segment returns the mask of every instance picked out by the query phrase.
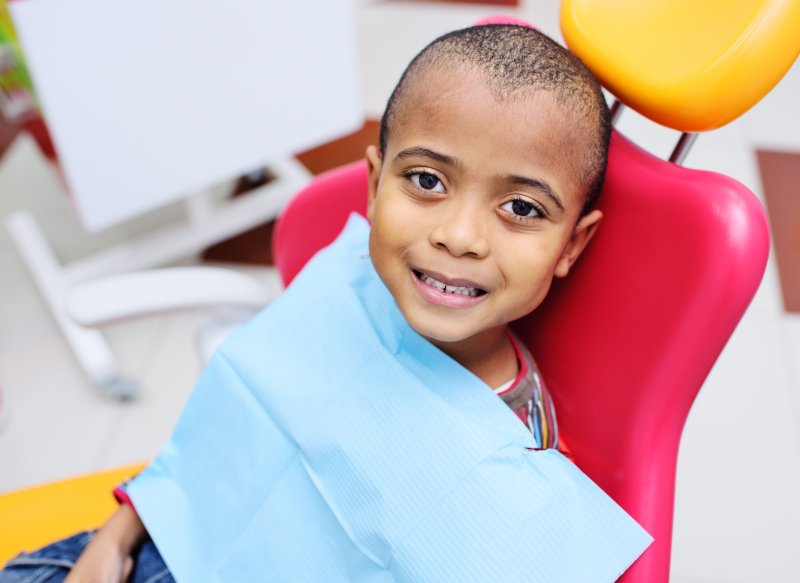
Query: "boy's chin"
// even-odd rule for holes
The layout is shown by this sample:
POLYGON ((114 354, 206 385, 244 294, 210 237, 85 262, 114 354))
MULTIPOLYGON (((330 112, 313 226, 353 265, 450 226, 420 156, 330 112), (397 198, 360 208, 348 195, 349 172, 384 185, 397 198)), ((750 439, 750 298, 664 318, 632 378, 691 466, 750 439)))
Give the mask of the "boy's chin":
POLYGON ((469 336, 457 335, 445 335, 437 334, 435 335, 427 334, 421 331, 416 331, 422 336, 430 342, 438 346, 454 345, 469 339, 469 336))
POLYGON ((444 349, 449 345, 454 346, 460 344, 467 343, 472 340, 479 341, 482 334, 470 329, 468 330, 463 327, 450 325, 438 326, 432 325, 431 321, 416 323, 409 321, 410 326, 421 336, 438 347, 444 349))

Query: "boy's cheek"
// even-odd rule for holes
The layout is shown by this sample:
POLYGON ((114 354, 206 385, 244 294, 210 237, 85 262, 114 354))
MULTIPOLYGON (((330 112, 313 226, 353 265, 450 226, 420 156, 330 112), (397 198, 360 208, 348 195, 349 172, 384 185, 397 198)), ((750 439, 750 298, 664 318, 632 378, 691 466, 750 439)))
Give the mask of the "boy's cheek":
POLYGON ((409 223, 413 221, 413 209, 409 208, 408 202, 404 200, 402 196, 395 192, 389 189, 381 189, 373 200, 371 205, 372 217, 368 217, 373 224, 380 226, 387 236, 396 236, 398 231, 406 230, 409 223))

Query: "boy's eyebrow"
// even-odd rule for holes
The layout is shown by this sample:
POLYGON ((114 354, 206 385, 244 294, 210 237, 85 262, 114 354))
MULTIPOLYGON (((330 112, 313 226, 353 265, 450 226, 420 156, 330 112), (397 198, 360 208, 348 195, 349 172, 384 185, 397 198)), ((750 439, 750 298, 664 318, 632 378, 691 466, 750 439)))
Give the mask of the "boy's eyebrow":
POLYGON ((397 154, 393 160, 393 162, 412 157, 426 157, 444 164, 455 167, 459 167, 460 163, 456 159, 444 154, 422 147, 412 147, 401 151, 397 154))
MULTIPOLYGON (((442 153, 423 147, 417 146, 405 149, 400 152, 394 157, 393 162, 414 157, 426 157, 441 163, 454 167, 460 167, 461 163, 457 159, 442 153)), ((565 208, 563 203, 555 191, 544 181, 517 175, 509 175, 505 177, 505 181, 512 184, 529 186, 540 191, 554 203, 561 212, 565 212, 565 208)))
POLYGON ((507 181, 513 184, 529 186, 543 192, 547 197, 551 199, 556 206, 563 212, 565 211, 564 205, 557 193, 545 182, 536 179, 514 175, 506 176, 507 181))

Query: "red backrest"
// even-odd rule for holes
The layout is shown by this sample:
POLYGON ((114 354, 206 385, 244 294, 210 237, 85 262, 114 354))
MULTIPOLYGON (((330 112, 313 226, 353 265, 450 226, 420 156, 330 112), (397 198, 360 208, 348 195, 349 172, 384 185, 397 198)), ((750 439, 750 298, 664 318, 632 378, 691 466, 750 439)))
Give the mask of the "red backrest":
MULTIPOLYGON (((596 236, 567 279, 556 283, 542 306, 515 327, 535 355, 556 402, 560 428, 580 467, 654 536, 655 542, 623 577, 625 583, 668 581, 676 463, 680 434, 692 401, 758 287, 765 268, 769 247, 767 221, 760 205, 748 188, 722 175, 683 168, 655 158, 615 132, 612 141, 607 180, 599 205, 606 215, 596 236)), ((314 252, 334 239, 351 211, 366 213, 367 177, 365 164, 356 163, 319 177, 290 203, 276 228, 274 252, 284 282, 289 282, 314 252)))
POLYGON ((349 215, 354 211, 366 217, 368 190, 368 178, 366 162, 358 161, 327 172, 318 176, 305 188, 293 198, 281 214, 275 228, 273 236, 273 257, 284 283, 288 285, 305 264, 317 251, 331 243, 342 230, 349 215))

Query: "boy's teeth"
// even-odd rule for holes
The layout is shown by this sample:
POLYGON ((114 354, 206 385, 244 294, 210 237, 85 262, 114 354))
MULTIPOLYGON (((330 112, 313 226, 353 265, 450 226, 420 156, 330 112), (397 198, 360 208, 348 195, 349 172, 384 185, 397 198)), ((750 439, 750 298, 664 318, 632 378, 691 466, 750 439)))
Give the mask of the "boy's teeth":
POLYGON ((474 297, 475 296, 479 295, 479 290, 475 288, 456 286, 449 286, 423 273, 420 273, 420 279, 424 282, 440 290, 450 293, 474 297))
POLYGON ((445 290, 447 286, 443 283, 430 277, 425 274, 421 274, 421 279, 426 283, 441 290, 445 290))

